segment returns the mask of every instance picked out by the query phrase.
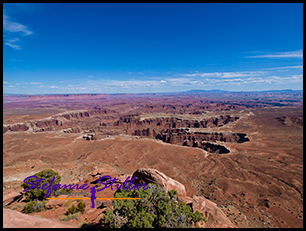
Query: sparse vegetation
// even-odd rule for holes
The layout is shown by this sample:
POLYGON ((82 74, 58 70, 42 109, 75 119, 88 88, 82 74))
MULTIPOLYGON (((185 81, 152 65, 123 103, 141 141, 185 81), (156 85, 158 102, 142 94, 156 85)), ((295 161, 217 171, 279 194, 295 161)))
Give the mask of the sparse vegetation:
POLYGON ((77 212, 77 207, 74 205, 73 205, 69 208, 68 209, 68 215, 71 214, 73 214, 77 212))
POLYGON ((86 204, 81 201, 80 201, 77 206, 77 207, 74 205, 73 205, 69 208, 68 209, 68 215, 71 214, 78 213, 76 212, 81 212, 83 215, 85 212, 86 204))
POLYGON ((73 213, 75 214, 70 214, 60 218, 60 221, 66 221, 79 218, 80 214, 78 213, 73 213))
POLYGON ((69 201, 65 202, 64 206, 66 207, 70 205, 72 201, 71 200, 67 200, 69 201))
POLYGON ((78 207, 77 205, 77 210, 81 212, 83 215, 85 212, 86 204, 82 202, 79 202, 78 207))
POLYGON ((155 184, 149 184, 149 189, 145 190, 141 189, 137 190, 125 190, 116 192, 115 197, 120 198, 130 197, 131 198, 142 198, 139 200, 114 200, 113 203, 114 210, 107 210, 103 219, 100 219, 100 223, 106 227, 119 228, 164 228, 195 227, 196 223, 206 221, 202 213, 198 212, 193 213, 191 207, 177 200, 177 193, 174 189, 167 193, 155 184))
POLYGON ((41 211, 45 209, 45 202, 35 201, 30 201, 32 202, 27 203, 23 208, 22 212, 27 214, 28 213, 40 212, 41 211))
POLYGON ((16 204, 13 208, 12 206, 12 210, 16 210, 17 208, 21 208, 23 206, 20 204, 16 204))
POLYGON ((62 189, 58 191, 55 191, 54 194, 56 196, 62 195, 66 195, 70 194, 73 190, 70 190, 70 188, 65 188, 67 189, 62 189))

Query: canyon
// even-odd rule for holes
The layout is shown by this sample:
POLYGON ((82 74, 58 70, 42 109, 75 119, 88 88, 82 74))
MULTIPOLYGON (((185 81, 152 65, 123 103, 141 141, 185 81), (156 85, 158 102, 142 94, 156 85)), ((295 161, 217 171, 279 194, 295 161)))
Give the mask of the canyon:
MULTIPOLYGON (((150 168, 161 172, 184 185, 187 197, 207 200, 206 204, 214 203, 226 217, 234 227, 303 227, 303 102, 302 93, 298 91, 287 92, 237 93, 224 92, 156 94, 100 94, 17 96, 9 95, 3 97, 3 193, 14 195, 12 203, 4 203, 4 209, 15 207, 22 203, 15 194, 21 191, 20 185, 25 177, 47 168, 51 168, 61 174, 63 183, 71 183, 83 178, 96 169, 103 168, 118 175, 132 175, 137 169, 150 168)), ((65 209, 61 205, 59 210, 51 209, 36 214, 47 218, 51 215, 57 222, 65 209)), ((64 223, 73 226, 82 222, 84 218, 64 223)), ((88 212, 88 219, 91 212, 100 217, 101 210, 88 212)))

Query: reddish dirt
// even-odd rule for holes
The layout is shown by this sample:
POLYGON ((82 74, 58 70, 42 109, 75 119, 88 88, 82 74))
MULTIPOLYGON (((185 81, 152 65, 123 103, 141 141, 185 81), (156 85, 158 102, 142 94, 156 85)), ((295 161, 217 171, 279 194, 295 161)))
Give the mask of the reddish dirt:
MULTIPOLYGON (((20 185, 25 177, 44 169, 51 168, 61 174, 63 183, 71 183, 83 178, 86 174, 96 168, 105 168, 118 174, 131 174, 139 168, 147 167, 156 169, 185 185, 188 196, 203 196, 217 204, 236 227, 303 227, 303 106, 299 95, 259 95, 233 96, 231 101, 224 97, 203 96, 199 94, 189 95, 143 95, 85 95, 82 100, 77 95, 65 101, 63 96, 50 96, 9 98, 10 103, 4 103, 4 114, 15 108, 24 108, 23 115, 28 117, 13 121, 15 115, 11 115, 13 123, 3 123, 3 190, 21 191, 20 185), (195 147, 194 143, 203 141, 226 148, 230 152, 222 155, 212 149, 206 149, 200 146, 195 147), (42 116, 46 107, 52 110, 63 110, 58 114, 49 114, 47 118, 42 116), (27 112, 31 107, 37 110, 34 115, 27 112), (239 143, 242 134, 249 139, 239 143), (166 136, 157 140, 158 134, 166 136), (176 129, 183 129, 181 134, 176 129), (272 103, 279 105, 274 108, 272 103)), ((49 211, 36 213, 43 217, 51 216, 59 220, 66 208, 61 207, 63 211, 53 214, 49 211)), ((10 119, 8 115, 4 122, 10 119)))

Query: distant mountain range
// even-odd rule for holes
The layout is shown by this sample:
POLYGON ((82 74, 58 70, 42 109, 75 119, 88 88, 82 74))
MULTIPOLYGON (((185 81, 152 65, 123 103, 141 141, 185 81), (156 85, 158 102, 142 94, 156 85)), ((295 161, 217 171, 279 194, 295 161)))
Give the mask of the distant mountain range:
POLYGON ((183 92, 179 92, 182 93, 265 93, 269 92, 278 93, 295 92, 303 92, 303 90, 295 90, 289 89, 277 90, 273 90, 255 91, 230 91, 215 89, 211 90, 191 90, 183 92))

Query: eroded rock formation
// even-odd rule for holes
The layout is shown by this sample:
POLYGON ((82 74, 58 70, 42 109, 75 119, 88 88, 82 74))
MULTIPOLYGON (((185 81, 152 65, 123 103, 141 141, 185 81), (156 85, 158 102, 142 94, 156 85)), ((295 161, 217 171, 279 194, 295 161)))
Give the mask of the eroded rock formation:
POLYGON ((158 185, 166 191, 166 192, 170 190, 175 189, 178 193, 178 199, 184 203, 190 205, 192 208, 193 212, 200 211, 208 221, 200 227, 211 228, 234 228, 235 226, 227 217, 217 205, 211 201, 201 196, 197 196, 189 197, 186 193, 185 186, 179 182, 167 176, 163 173, 155 169, 145 168, 141 168, 134 172, 132 177, 136 177, 135 183, 153 183, 158 185))

